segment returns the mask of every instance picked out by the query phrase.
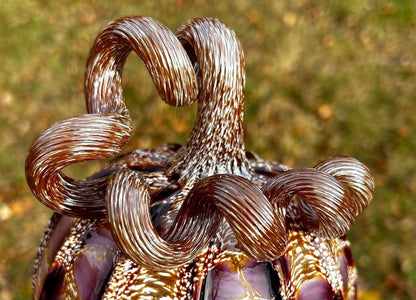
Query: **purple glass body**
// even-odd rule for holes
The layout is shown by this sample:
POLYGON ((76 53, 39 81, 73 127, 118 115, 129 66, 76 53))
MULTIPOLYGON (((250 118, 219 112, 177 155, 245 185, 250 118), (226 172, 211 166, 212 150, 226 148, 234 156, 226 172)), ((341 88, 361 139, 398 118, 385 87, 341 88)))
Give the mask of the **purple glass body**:
POLYGON ((88 58, 85 80, 85 94, 88 113, 58 122, 42 133, 30 148, 26 163, 27 182, 36 198, 55 212, 48 224, 36 258, 33 280, 33 299, 262 299, 357 299, 357 276, 350 246, 346 236, 356 217, 371 201, 374 188, 374 181, 367 167, 356 159, 348 157, 332 157, 310 168, 290 169, 282 164, 262 160, 258 155, 244 150, 243 131, 243 113, 245 74, 243 50, 234 32, 220 21, 210 18, 191 19, 180 26, 174 34, 153 18, 134 16, 119 19, 109 24, 96 38, 88 58), (127 57, 133 51, 142 59, 162 99, 170 105, 183 106, 198 100, 197 119, 187 142, 184 146, 167 144, 155 149, 141 149, 120 155, 131 134, 131 120, 124 102, 121 80, 123 67, 127 57), (83 180, 76 180, 65 175, 61 170, 67 166, 84 161, 105 159, 115 157, 98 172, 83 180))

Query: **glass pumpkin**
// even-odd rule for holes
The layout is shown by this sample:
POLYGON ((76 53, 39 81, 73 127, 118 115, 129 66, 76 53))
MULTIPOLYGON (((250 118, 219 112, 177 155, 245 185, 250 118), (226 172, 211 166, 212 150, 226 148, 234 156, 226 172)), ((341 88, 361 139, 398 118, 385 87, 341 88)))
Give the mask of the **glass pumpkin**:
POLYGON ((42 133, 30 148, 26 163, 27 182, 36 198, 55 212, 47 227, 36 258, 33 279, 33 299, 339 299, 356 299, 356 272, 349 243, 345 236, 357 216, 370 202, 374 187, 374 181, 368 169, 353 157, 331 157, 312 168, 291 169, 281 164, 263 160, 255 154, 244 150, 242 126, 245 76, 243 50, 233 31, 218 20, 211 18, 191 19, 180 26, 175 34, 153 18, 133 16, 119 19, 109 24, 96 38, 88 59, 85 80, 85 95, 88 113, 58 122, 42 133), (162 99, 170 105, 181 106, 198 101, 197 119, 186 145, 164 145, 156 149, 145 149, 119 155, 131 135, 131 121, 124 101, 121 80, 126 57, 133 51, 142 59, 162 99), (61 173, 64 167, 84 161, 117 157, 97 173, 84 180, 75 180, 61 173))

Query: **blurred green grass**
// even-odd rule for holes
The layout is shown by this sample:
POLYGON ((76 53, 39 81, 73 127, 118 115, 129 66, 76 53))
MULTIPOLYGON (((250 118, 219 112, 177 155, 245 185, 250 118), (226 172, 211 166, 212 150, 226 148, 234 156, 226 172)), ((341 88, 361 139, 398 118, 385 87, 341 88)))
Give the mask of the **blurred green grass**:
MULTIPOLYGON (((24 162, 28 147, 38 135, 56 121, 85 112, 83 97, 83 73, 88 52, 94 38, 110 20, 132 14, 152 16, 174 30, 185 20, 197 16, 215 16, 235 30, 244 47, 246 60, 246 91, 245 126, 246 148, 270 160, 281 161, 293 167, 310 166, 331 155, 352 155, 367 164, 376 178, 375 200, 359 218, 349 234, 359 271, 360 299, 416 299, 416 223, 414 219, 416 194, 416 117, 416 80, 416 8, 413 0, 345 1, 324 0, 270 1, 190 1, 186 0, 154 1, 28 1, 0 0, 0 227, 0 299, 29 299, 32 263, 44 227, 51 212, 36 201, 26 186, 24 174, 24 162)), ((153 147, 166 142, 184 143, 194 120, 195 108, 171 108, 160 101, 148 75, 137 57, 128 58, 124 78, 125 96, 134 121, 135 131, 127 149, 153 147)), ((98 165, 88 164, 70 171, 82 178, 98 165)))

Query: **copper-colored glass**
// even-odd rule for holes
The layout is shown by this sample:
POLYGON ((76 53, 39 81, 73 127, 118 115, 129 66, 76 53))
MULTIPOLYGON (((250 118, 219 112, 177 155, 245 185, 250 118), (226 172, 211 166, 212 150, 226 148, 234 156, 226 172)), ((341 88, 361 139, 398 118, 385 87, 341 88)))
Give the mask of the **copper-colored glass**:
POLYGON ((356 272, 349 243, 345 237, 356 217, 371 201, 375 183, 368 169, 356 159, 344 157, 329 158, 314 167, 290 170, 284 165, 263 160, 256 155, 245 151, 243 137, 243 112, 245 75, 243 50, 234 32, 218 20, 211 18, 191 19, 180 26, 175 34, 153 18, 134 16, 119 19, 109 24, 96 38, 87 61, 85 84, 87 114, 66 119, 53 125, 39 136, 30 149, 26 163, 26 175, 29 186, 37 199, 56 212, 48 225, 36 259, 33 281, 33 299, 356 299, 356 272), (197 119, 188 140, 184 146, 164 145, 156 149, 143 149, 120 155, 131 134, 131 120, 124 102, 122 87, 122 72, 127 56, 132 52, 136 53, 144 63, 162 99, 170 105, 181 106, 198 101, 197 119), (63 168, 84 161, 110 158, 117 157, 99 172, 83 180, 75 180, 61 173, 63 168))

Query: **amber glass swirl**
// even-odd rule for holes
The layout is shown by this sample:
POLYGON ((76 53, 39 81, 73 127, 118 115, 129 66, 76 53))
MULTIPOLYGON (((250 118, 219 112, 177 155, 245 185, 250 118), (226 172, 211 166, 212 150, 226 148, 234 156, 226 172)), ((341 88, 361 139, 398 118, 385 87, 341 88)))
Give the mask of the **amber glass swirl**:
POLYGON ((234 31, 218 20, 213 18, 195 18, 187 21, 178 28, 176 34, 193 63, 198 79, 199 86, 197 118, 187 143, 169 160, 170 167, 169 174, 178 174, 182 183, 190 182, 208 176, 220 173, 230 173, 250 177, 250 167, 245 156, 243 130, 243 116, 245 73, 244 53, 240 42, 236 36, 234 31))
POLYGON ((277 215, 272 206, 260 189, 247 179, 237 175, 226 174, 210 176, 198 182, 188 194, 171 227, 163 237, 159 236, 153 226, 150 214, 150 198, 145 181, 133 171, 124 168, 112 178, 108 187, 107 202, 108 219, 116 242, 119 247, 127 256, 140 265, 153 269, 175 268, 191 261, 213 240, 222 223, 223 217, 227 221, 234 233, 241 247, 248 256, 258 261, 269 261, 278 258, 286 248, 286 234, 283 215, 277 215))
POLYGON ((356 217, 371 201, 374 188, 374 181, 367 167, 354 158, 344 157, 334 157, 321 162, 313 168, 303 168, 286 171, 268 181, 263 188, 263 192, 277 210, 285 210, 289 221, 324 238, 334 239, 345 235, 352 225, 356 217))
POLYGON ((55 124, 41 134, 31 147, 26 162, 26 175, 29 186, 34 194, 43 204, 56 211, 65 215, 91 218, 105 215, 104 191, 108 179, 86 180, 75 180, 63 174, 62 169, 72 164, 111 157, 119 153, 129 139, 131 130, 130 119, 124 101, 121 82, 122 71, 127 56, 133 49, 144 62, 162 98, 171 105, 186 105, 195 100, 197 93, 197 81, 190 59, 173 33, 158 22, 148 17, 127 17, 113 22, 97 37, 91 50, 87 65, 85 91, 88 114, 70 118, 55 124))

